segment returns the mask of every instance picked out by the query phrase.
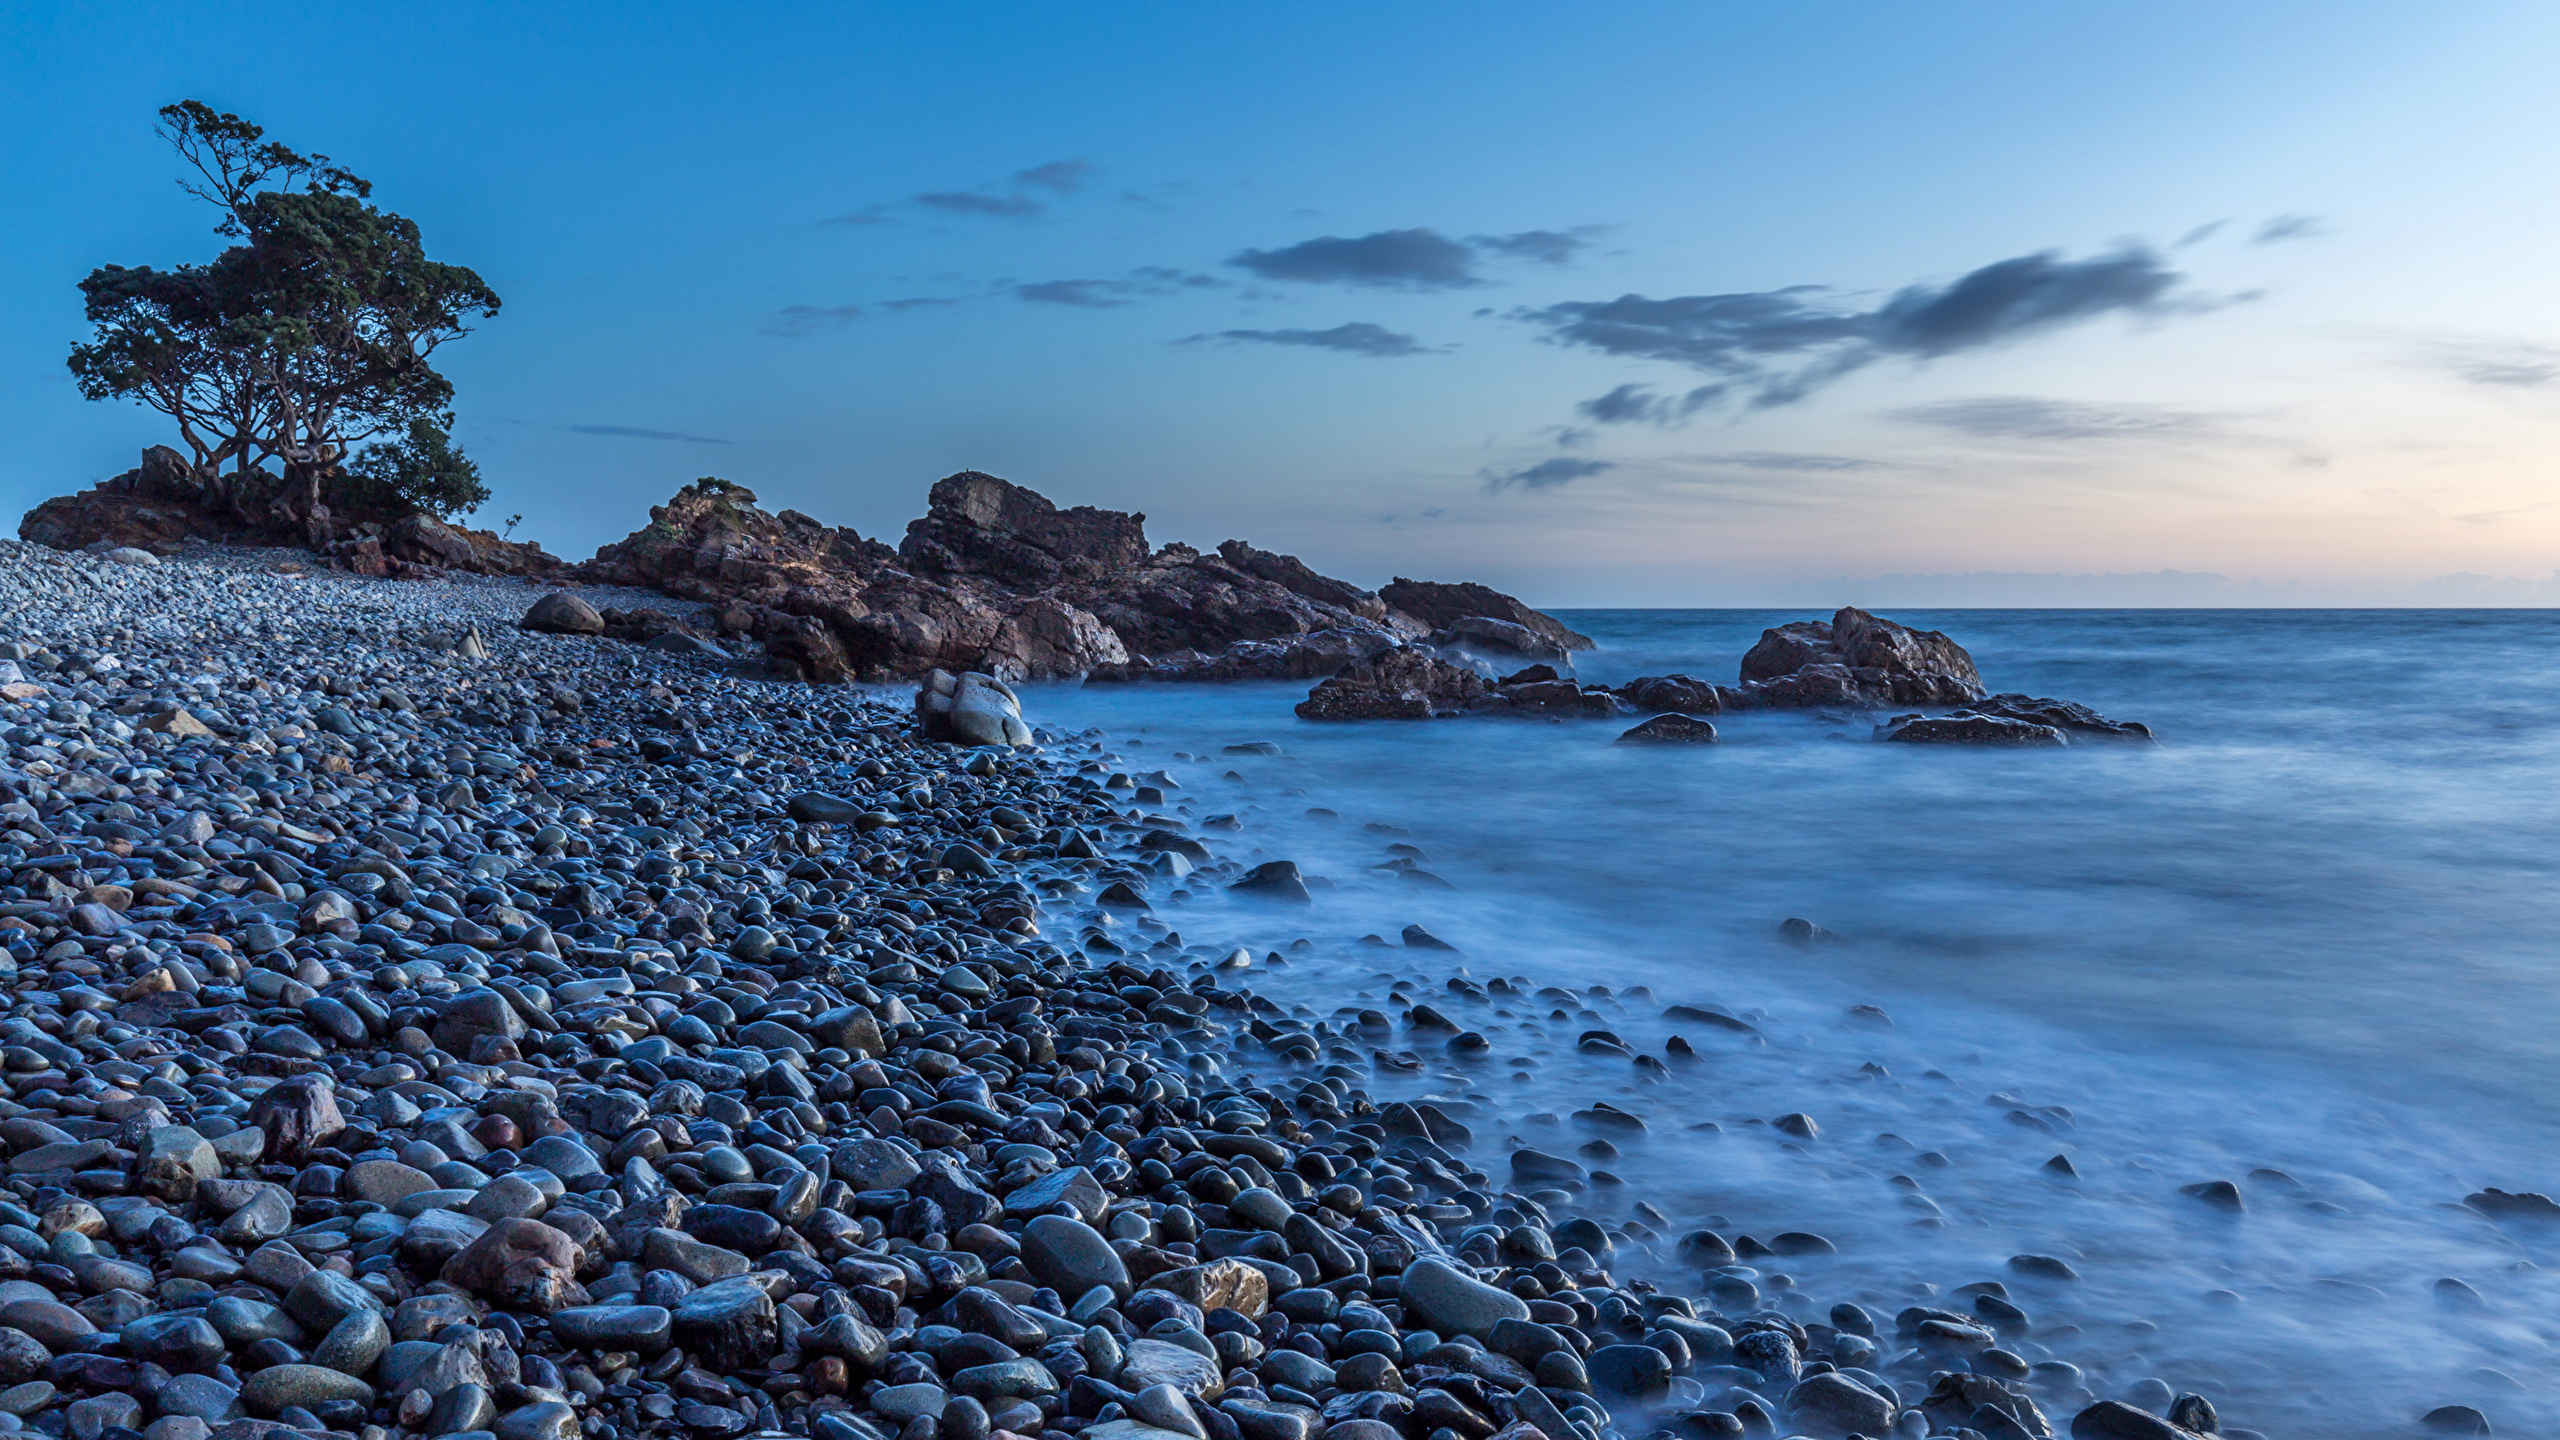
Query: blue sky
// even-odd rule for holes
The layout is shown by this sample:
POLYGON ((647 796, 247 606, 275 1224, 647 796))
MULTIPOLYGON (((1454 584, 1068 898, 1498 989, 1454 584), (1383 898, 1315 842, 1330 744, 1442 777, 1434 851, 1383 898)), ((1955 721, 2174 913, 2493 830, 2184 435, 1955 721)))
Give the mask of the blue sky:
POLYGON ((1071 502, 1145 511, 1156 540, 1253 539, 1355 580, 1478 577, 1552 604, 2559 599, 2560 288, 2552 282, 2555 10, 2522 4, 1477 5, 0 6, 0 103, 12 200, 0 220, 0 511, 115 473, 163 432, 148 412, 82 402, 61 366, 82 331, 74 282, 93 265, 201 259, 218 243, 150 126, 156 106, 196 97, 349 165, 506 298, 503 313, 446 351, 466 443, 525 532, 574 557, 633 528, 677 483, 716 472, 784 505, 894 540, 936 476, 979 467, 1071 502))

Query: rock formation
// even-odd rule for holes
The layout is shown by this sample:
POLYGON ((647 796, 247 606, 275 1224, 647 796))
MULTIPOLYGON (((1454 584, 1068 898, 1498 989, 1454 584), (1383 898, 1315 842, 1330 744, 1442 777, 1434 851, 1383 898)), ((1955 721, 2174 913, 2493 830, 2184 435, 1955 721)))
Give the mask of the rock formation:
POLYGON ((1915 630, 1846 606, 1828 622, 1801 621, 1767 630, 1740 662, 1743 703, 1778 708, 1830 705, 1871 708, 1895 705, 1954 705, 1981 699, 1985 692, 1969 653, 1942 632, 1915 630))
POLYGON ((1087 674, 1098 680, 1317 678, 1424 638, 1454 619, 1500 622, 1558 646, 1590 642, 1512 598, 1480 587, 1399 583, 1443 620, 1404 613, 1380 595, 1319 574, 1297 559, 1231 540, 1208 553, 1177 543, 1150 550, 1142 516, 1084 507, 1059 508, 1033 491, 978 472, 962 472, 933 485, 928 507, 896 548, 791 511, 768 515, 743 486, 699 481, 651 512, 650 525, 605 548, 576 572, 586 582, 647 588, 719 608, 812 679, 891 680, 939 668, 1020 680, 1087 674))
POLYGON ((178 451, 165 445, 144 450, 139 466, 82 492, 45 500, 21 518, 20 538, 56 549, 99 551, 129 546, 167 556, 195 543, 306 546, 336 566, 374 577, 414 578, 443 570, 538 577, 559 570, 563 563, 536 544, 511 542, 492 533, 449 525, 424 514, 370 518, 322 513, 306 526, 284 531, 250 525, 223 505, 178 451))

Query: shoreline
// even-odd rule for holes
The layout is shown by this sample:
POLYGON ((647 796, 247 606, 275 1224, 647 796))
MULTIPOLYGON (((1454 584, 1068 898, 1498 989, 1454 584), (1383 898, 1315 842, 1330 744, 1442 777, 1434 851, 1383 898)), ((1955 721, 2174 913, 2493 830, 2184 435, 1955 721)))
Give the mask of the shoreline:
MULTIPOLYGON (((1561 1156, 1487 1154, 1448 1111, 1366 1102, 1368 1043, 1249 1000, 1217 948, 1160 941, 1097 954, 1067 930, 1028 939, 1045 879, 1153 887, 1195 865, 1212 882, 1242 873, 1190 833, 1104 805, 1068 764, 900 742, 906 722, 849 693, 730 680, 658 651, 496 631, 483 615, 481 662, 417 652, 409 712, 355 704, 402 683, 397 671, 337 696, 289 683, 202 699, 238 735, 93 745, 65 771, 221 752, 232 791, 202 812, 102 790, 43 818, 131 807, 59 855, 1 854, 17 883, 200 865, 263 902, 185 900, 132 883, 116 917, 21 903, 18 1023, 46 1013, 73 1042, 60 1083, 14 1084, 16 1130, 11 1187, 49 1256, 6 1284, 45 1284, 66 1230, 117 1250, 46 1289, 84 1304, 122 1289, 151 1307, 80 1335, 58 1302, 21 1296, 53 1395, 0 1391, 0 1410, 186 1440, 224 1425, 222 1366, 250 1411, 345 1434, 493 1431, 503 1440, 784 1429, 842 1440, 976 1440, 987 1432, 1208 1440, 1388 1440, 1397 1433, 1633 1435, 1685 1413, 1743 1416, 1683 1424, 1682 1435, 1745 1434, 1749 1420, 1917 1436, 2005 1404, 2024 1421, 2030 1369, 1977 1314, 1732 1311, 1616 1283, 1650 1247, 1670 1266, 1682 1242, 1670 1217, 1613 1232, 1569 1213, 1582 1166, 1561 1156), (933 790, 902 853, 969 874, 926 880, 869 832, 794 826, 782 811, 796 790, 913 796, 913 779, 933 790), (1094 858, 1041 856, 1090 823, 1121 841, 1094 858), (423 680, 525 681, 458 705, 423 680), (546 688, 573 657, 593 681, 574 707, 546 688), (408 822, 381 847, 351 844, 376 808, 408 822), (1297 1054, 1288 1092, 1233 1081, 1297 1054), (576 745, 578 789, 532 790, 576 745), (668 1341, 746 1387, 663 1363, 668 1341), (112 1404, 114 1387, 150 1389, 161 1416, 112 1404), (53 1006, 33 1002, 36 974, 76 977, 53 1006), (473 1163, 509 1151, 550 1173, 473 1163), (83 1067, 118 1096, 78 1096, 83 1067), (144 1364, 194 1380, 142 1386, 144 1364), (222 1236, 229 1274, 194 1234, 222 1236), (1491 1285, 1434 1254, 1486 1264, 1491 1285), (1984 1357, 1951 1382, 1945 1357, 1984 1357)), ((450 629, 462 591, 331 578, 298 618, 374 608, 450 629)), ((132 571, 62 555, 105 589, 187 589, 188 562, 132 571)), ((1754 1259, 1697 1236, 1681 1268, 1754 1259)), ((1466 1043, 1384 1017, 1399 1048, 1466 1043)))

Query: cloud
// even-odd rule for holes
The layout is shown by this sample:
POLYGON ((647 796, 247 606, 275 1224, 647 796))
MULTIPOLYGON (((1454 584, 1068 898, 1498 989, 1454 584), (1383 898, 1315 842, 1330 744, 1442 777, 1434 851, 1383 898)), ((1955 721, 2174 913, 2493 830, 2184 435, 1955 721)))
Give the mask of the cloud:
POLYGON ((848 324, 862 315, 862 307, 848 304, 829 307, 794 305, 784 307, 760 333, 777 336, 800 337, 848 324))
POLYGON ((914 203, 930 208, 956 214, 1021 217, 1042 213, 1047 207, 1045 203, 1020 194, 1006 195, 990 195, 975 191, 924 192, 913 197, 914 203))
POLYGON ((1083 188, 1093 167, 1090 162, 1080 159, 1069 159, 1049 162, 1015 172, 1011 179, 1018 186, 1044 188, 1061 195, 1072 194, 1083 188))
POLYGON ((2199 225, 2189 231, 2173 243, 2172 249, 2185 249, 2201 243, 2222 230, 2228 222, 2219 220, 2199 225))
POLYGON ((1648 423, 1665 426, 1675 425, 1723 396, 1727 387, 1720 385, 1700 386, 1679 397, 1662 395, 1641 383, 1622 384, 1602 395, 1576 404, 1576 414, 1600 424, 1648 423))
POLYGON ((2134 246, 2078 261, 2050 251, 1994 262, 1944 285, 1909 285, 1872 309, 1845 308, 1824 300, 1825 286, 1799 286, 1773 291, 1651 298, 1633 293, 1608 301, 1567 302, 1517 313, 1517 317, 1545 328, 1550 341, 1621 356, 1670 361, 1721 377, 1761 407, 1789 404, 1858 369, 1896 356, 1922 362, 1996 346, 2113 314, 2156 316, 2196 312, 2232 302, 2182 294, 2183 276, 2147 247, 2134 246))
POLYGON ((1425 228, 1382 231, 1354 238, 1323 236, 1277 250, 1245 250, 1227 262, 1270 280, 1419 289, 1466 288, 1484 283, 1473 273, 1477 257, 1473 247, 1425 228))
POLYGON ((725 439, 638 427, 611 425, 573 425, 568 427, 572 432, 586 435, 696 444, 725 445, 732 443, 725 439))
POLYGON ((2450 373, 2471 384, 2509 390, 2531 390, 2560 383, 2560 348, 2522 341, 2490 340, 2448 340, 2423 343, 2416 349, 2420 363, 2450 373))
POLYGON ((1523 467, 1506 471, 1490 468, 1478 472, 1488 492, 1497 492, 1509 488, 1540 490, 1552 489, 1616 468, 1614 462, 1568 457, 1556 457, 1523 467))
POLYGON ((1730 452, 1700 455, 1692 458, 1703 463, 1766 471, 1801 473, 1843 473, 1891 468, 1883 462, 1865 459, 1812 453, 1784 452, 1730 452))
POLYGON ((2330 233, 2330 228, 2322 216, 2294 213, 2271 218, 2262 223, 2250 239, 2252 244, 2267 244, 2299 239, 2316 238, 2330 233))
POLYGON ((2232 437, 2226 416, 2205 412, 2136 405, 2103 405, 2021 396, 1987 396, 1938 402, 1892 411, 1893 418, 1985 439, 2039 441, 2043 442, 2218 439, 2232 437))
MULTIPOLYGON (((1061 159, 1014 172, 1009 178, 1010 189, 993 183, 965 189, 920 192, 901 203, 948 215, 1023 218, 1046 213, 1054 199, 1072 195, 1085 188, 1094 166, 1084 159, 1061 159), (1033 190, 1048 192, 1048 198, 1032 195, 1033 190)), ((832 225, 867 226, 897 223, 890 204, 874 204, 819 222, 832 225)))
POLYGON ((1238 329, 1186 337, 1177 343, 1194 343, 1214 340, 1232 343, 1255 343, 1313 347, 1378 358, 1392 358, 1436 353, 1434 347, 1423 345, 1415 337, 1366 322, 1350 322, 1323 330, 1291 329, 1266 330, 1238 329))
POLYGON ((1555 265, 1567 264, 1612 226, 1591 225, 1565 230, 1532 230, 1503 235, 1470 236, 1470 242, 1481 249, 1511 258, 1555 265))
POLYGON ((1026 302, 1086 308, 1108 308, 1126 305, 1128 301, 1117 297, 1117 293, 1125 287, 1124 282, 1099 279, 1063 279, 1021 284, 1011 287, 1011 293, 1026 302))

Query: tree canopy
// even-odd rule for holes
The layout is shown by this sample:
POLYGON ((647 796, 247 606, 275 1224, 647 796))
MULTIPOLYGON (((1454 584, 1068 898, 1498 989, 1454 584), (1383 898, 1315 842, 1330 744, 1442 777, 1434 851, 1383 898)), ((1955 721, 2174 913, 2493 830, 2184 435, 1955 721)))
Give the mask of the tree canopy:
MULTIPOLYGON (((319 518, 351 447, 379 435, 398 436, 376 480, 408 463, 455 473, 447 426, 453 386, 431 364, 433 352, 500 308, 497 294, 471 269, 428 259, 417 224, 370 203, 371 184, 322 155, 296 153, 248 121, 191 100, 163 108, 158 129, 195 174, 181 187, 217 210, 216 232, 236 242, 204 264, 99 267, 80 283, 94 337, 71 351, 69 369, 88 398, 136 400, 174 419, 200 481, 246 520, 306 524, 319 518), (435 456, 423 451, 421 421, 434 434, 435 456)), ((472 469, 466 486, 430 485, 417 492, 421 508, 434 508, 436 496, 486 497, 472 469)))

